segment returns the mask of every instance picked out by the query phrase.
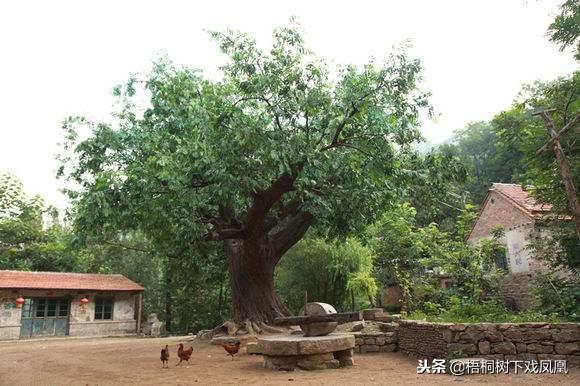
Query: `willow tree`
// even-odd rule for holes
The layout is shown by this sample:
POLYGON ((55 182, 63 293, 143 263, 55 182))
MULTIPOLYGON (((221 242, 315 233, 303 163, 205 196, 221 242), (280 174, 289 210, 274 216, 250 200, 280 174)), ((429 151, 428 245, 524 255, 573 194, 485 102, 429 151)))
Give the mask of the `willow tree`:
POLYGON ((420 139, 417 124, 419 112, 429 109, 427 95, 417 90, 421 65, 400 52, 390 55, 383 65, 347 66, 331 72, 323 62, 305 48, 301 34, 292 26, 275 30, 271 49, 262 51, 251 37, 237 32, 212 33, 226 59, 219 79, 210 79, 197 70, 176 67, 165 61, 158 61, 146 79, 132 79, 125 85, 116 89, 120 103, 111 123, 91 123, 82 118, 70 118, 65 124, 68 140, 64 148, 72 151, 72 157, 64 160, 62 174, 78 182, 77 228, 86 232, 139 229, 158 245, 173 247, 175 256, 204 242, 218 241, 223 243, 231 284, 232 314, 235 321, 267 322, 288 312, 275 293, 273 283, 274 270, 283 255, 315 224, 343 232, 367 224, 401 189, 411 172, 405 170, 405 160, 410 144, 420 139), (76 134, 78 124, 90 126, 92 134, 81 142, 76 134), (137 101, 147 97, 148 104, 144 110, 137 101))

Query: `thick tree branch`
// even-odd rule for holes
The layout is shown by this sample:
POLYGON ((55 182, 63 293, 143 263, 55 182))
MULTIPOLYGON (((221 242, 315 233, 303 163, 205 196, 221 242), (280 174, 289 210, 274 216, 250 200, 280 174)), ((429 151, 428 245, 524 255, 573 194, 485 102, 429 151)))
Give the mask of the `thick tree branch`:
POLYGON ((255 236, 259 236, 262 221, 263 222, 273 205, 280 201, 283 195, 293 189, 293 185, 296 178, 304 166, 305 162, 303 161, 293 167, 292 173, 284 173, 268 188, 255 193, 252 207, 250 207, 246 216, 244 227, 245 234, 250 237, 255 236))
POLYGON ((572 128, 575 128, 577 124, 580 120, 580 114, 578 115, 577 115, 570 121, 553 137, 551 137, 549 141, 540 148, 537 152, 538 155, 543 153, 551 146, 553 146, 554 142, 559 139, 564 135, 572 128))
POLYGON ((273 252, 272 257, 274 259, 273 264, 276 265, 282 256, 295 244, 302 238, 313 222, 313 215, 308 212, 300 212, 292 216, 289 216, 282 220, 276 227, 272 228, 268 234, 268 238, 273 252))

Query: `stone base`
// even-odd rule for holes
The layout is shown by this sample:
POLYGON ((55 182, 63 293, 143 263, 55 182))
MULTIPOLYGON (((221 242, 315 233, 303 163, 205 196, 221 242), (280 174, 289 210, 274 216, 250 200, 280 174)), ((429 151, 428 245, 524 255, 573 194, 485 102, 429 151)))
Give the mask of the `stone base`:
POLYGON ((355 340, 354 335, 348 334, 333 334, 325 336, 312 337, 296 336, 292 335, 286 336, 275 336, 259 338, 256 350, 262 354, 264 358, 264 366, 270 369, 291 371, 296 368, 300 368, 306 370, 313 370, 335 368, 353 365, 353 349, 355 345, 355 340))
POLYGON ((312 370, 335 369, 341 367, 352 366, 354 362, 352 357, 353 351, 351 349, 330 353, 307 355, 277 356, 263 355, 264 359, 264 366, 269 369, 275 370, 292 371, 297 368, 305 370, 312 370))

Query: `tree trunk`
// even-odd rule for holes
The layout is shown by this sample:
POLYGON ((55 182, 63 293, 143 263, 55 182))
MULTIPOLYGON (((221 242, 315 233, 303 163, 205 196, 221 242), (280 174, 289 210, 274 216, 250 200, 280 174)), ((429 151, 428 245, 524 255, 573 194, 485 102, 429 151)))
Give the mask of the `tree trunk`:
POLYGON ((172 310, 173 306, 172 301, 172 290, 173 292, 172 283, 172 271, 170 267, 171 265, 171 259, 167 257, 165 262, 164 277, 164 287, 165 309, 165 327, 167 332, 172 332, 172 310))
POLYGON ((248 320, 256 322, 271 322, 275 317, 288 316, 289 312, 277 295, 274 288, 274 274, 275 266, 278 260, 268 248, 252 246, 254 243, 243 240, 226 240, 226 252, 228 260, 228 269, 230 274, 231 286, 233 320, 240 323, 248 320))
POLYGON ((231 206, 220 206, 220 216, 210 223, 215 227, 209 237, 223 241, 227 258, 231 284, 232 308, 232 316, 235 322, 271 322, 274 318, 289 315, 288 311, 276 294, 274 288, 274 270, 281 257, 302 238, 312 223, 313 217, 311 213, 300 210, 300 201, 296 200, 283 204, 281 200, 284 194, 292 190, 294 180, 305 163, 302 162, 296 165, 292 173, 284 173, 266 189, 254 193, 252 205, 242 218, 238 218, 231 206), (277 216, 269 213, 274 205, 279 205, 277 216))

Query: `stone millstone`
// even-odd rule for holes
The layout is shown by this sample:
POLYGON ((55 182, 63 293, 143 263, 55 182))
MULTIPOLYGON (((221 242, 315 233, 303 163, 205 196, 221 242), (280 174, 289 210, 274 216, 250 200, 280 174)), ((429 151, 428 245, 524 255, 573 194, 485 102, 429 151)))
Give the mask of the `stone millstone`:
MULTIPOLYGON (((339 324, 336 322, 319 322, 315 323, 309 323, 301 324, 300 326, 305 336, 320 336, 327 335, 333 332, 339 324)), ((330 304, 318 302, 312 302, 306 304, 304 308, 301 310, 300 315, 320 315, 337 314, 336 309, 330 304)))
POLYGON ((342 351, 354 348, 355 344, 355 337, 351 334, 332 334, 324 336, 308 337, 295 335, 283 336, 272 336, 260 337, 258 340, 258 351, 265 355, 278 356, 312 355, 342 351))

